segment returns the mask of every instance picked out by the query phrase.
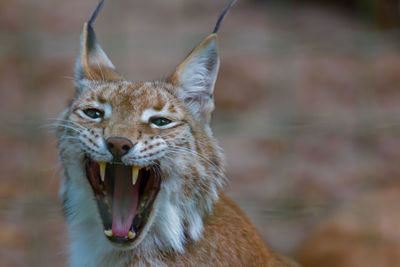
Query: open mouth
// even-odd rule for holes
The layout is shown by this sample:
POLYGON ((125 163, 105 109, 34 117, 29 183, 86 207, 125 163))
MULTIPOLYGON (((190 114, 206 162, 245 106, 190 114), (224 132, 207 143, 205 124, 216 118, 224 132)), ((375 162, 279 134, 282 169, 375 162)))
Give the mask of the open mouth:
POLYGON ((85 161, 87 178, 93 190, 104 227, 104 233, 111 242, 122 245, 128 245, 137 240, 144 228, 152 212, 152 207, 160 188, 161 179, 156 165, 144 167, 128 166, 119 163, 103 162, 96 162, 87 157, 85 161))

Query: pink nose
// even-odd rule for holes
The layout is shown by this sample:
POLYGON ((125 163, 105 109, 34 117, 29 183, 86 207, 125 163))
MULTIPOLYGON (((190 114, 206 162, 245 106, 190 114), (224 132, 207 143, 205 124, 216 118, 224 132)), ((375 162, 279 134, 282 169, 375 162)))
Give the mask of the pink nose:
POLYGON ((110 152, 113 156, 121 157, 129 152, 129 151, 133 146, 132 142, 128 139, 123 137, 109 137, 106 141, 107 147, 110 152))

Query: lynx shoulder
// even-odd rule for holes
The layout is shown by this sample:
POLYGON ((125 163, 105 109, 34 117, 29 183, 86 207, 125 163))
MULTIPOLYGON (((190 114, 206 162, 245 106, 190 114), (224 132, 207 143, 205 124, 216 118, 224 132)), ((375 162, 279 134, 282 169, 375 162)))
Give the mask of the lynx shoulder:
POLYGON ((71 238, 70 251, 70 266, 77 266, 205 266, 293 266, 290 262, 275 254, 268 249, 247 217, 222 191, 225 181, 223 156, 209 126, 211 114, 214 108, 213 92, 219 66, 217 31, 224 16, 233 3, 226 8, 217 23, 214 32, 205 38, 176 69, 167 80, 147 82, 129 82, 121 76, 96 40, 93 24, 104 2, 102 0, 88 22, 84 24, 81 40, 81 50, 76 65, 76 79, 77 91, 69 107, 62 113, 58 130, 58 149, 64 173, 60 192, 71 238))

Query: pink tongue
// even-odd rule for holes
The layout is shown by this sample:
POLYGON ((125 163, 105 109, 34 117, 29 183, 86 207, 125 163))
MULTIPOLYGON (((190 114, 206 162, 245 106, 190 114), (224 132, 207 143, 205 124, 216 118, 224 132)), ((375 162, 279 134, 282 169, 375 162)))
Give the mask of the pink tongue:
POLYGON ((112 230, 114 235, 119 237, 123 237, 127 236, 131 226, 137 208, 140 183, 139 182, 139 178, 137 182, 133 187, 131 178, 132 172, 132 168, 129 166, 125 166, 118 164, 114 165, 115 169, 114 186, 113 202, 112 213, 112 230))

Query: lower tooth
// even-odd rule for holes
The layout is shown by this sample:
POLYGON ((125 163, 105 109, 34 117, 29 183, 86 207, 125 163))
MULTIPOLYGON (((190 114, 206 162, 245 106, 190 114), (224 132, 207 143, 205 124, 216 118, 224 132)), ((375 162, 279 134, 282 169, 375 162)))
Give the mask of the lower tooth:
POLYGON ((128 234, 128 238, 130 239, 134 239, 136 236, 135 232, 129 231, 128 234))
POLYGON ((113 232, 110 228, 110 230, 104 230, 104 234, 109 237, 112 237, 113 236, 113 232))

